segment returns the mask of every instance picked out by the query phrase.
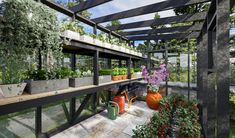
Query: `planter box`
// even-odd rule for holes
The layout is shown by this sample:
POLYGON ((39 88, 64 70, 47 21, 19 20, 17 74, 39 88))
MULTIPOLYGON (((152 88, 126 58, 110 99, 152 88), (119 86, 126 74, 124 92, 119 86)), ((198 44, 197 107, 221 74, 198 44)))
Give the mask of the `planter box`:
POLYGON ((31 94, 43 93, 44 92, 55 91, 69 88, 69 80, 67 79, 55 79, 53 80, 42 80, 36 81, 30 80, 26 81, 28 82, 26 89, 27 92, 31 94))
POLYGON ((68 30, 67 30, 63 32, 62 33, 61 35, 68 38, 78 40, 80 40, 80 34, 76 32, 68 30))
POLYGON ((83 77, 81 78, 70 78, 69 81, 69 86, 72 87, 80 87, 84 86, 93 85, 93 77, 83 77))
POLYGON ((103 46, 103 42, 97 39, 93 39, 94 43, 93 41, 94 44, 99 46, 103 46))
POLYGON ((112 45, 108 43, 103 43, 103 46, 108 49, 111 49, 112 45))
POLYGON ((133 76, 134 78, 138 78, 142 77, 142 73, 140 72, 134 72, 133 76))
POLYGON ((121 45, 120 50, 121 52, 125 52, 126 48, 122 46, 121 45))
POLYGON ((138 51, 137 55, 141 57, 142 57, 142 53, 139 53, 138 51))
POLYGON ((92 37, 85 35, 81 36, 80 39, 81 41, 94 44, 94 39, 92 37))
POLYGON ((116 45, 112 45, 112 49, 117 51, 121 50, 118 48, 120 47, 116 45))
POLYGON ((21 83, 17 84, 14 84, 0 85, 0 98, 4 98, 17 96, 22 95, 23 92, 26 86, 26 83, 21 83))
POLYGON ((130 49, 126 48, 126 53, 130 54, 130 49))
POLYGON ((133 50, 132 50, 130 50, 130 54, 132 54, 133 56, 134 52, 133 50))
POLYGON ((112 79, 111 75, 106 75, 104 76, 99 76, 99 84, 111 82, 112 80, 112 79))

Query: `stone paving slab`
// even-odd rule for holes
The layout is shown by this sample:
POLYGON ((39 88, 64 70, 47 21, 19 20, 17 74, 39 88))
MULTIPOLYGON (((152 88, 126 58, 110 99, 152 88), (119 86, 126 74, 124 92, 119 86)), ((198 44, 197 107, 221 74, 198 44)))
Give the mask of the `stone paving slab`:
POLYGON ((104 111, 74 126, 73 126, 66 130, 52 137, 53 138, 65 138, 63 137, 70 138, 111 138, 109 137, 116 138, 130 138, 133 134, 132 129, 133 129, 138 125, 144 124, 145 122, 150 120, 154 111, 148 108, 145 102, 138 102, 140 101, 133 103, 133 104, 129 110, 126 106, 126 112, 118 117, 116 120, 111 120, 107 118, 107 110, 104 111))

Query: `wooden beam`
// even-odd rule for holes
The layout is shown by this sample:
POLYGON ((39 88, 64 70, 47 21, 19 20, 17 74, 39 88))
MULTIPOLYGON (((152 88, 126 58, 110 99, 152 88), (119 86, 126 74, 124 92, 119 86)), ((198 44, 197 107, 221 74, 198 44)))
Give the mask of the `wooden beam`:
POLYGON ((175 32, 179 33, 181 32, 196 31, 200 31, 202 27, 203 24, 199 23, 199 24, 184 26, 170 27, 166 28, 152 29, 143 30, 137 31, 124 32, 120 32, 119 34, 124 36, 133 35, 151 34, 164 33, 175 32))
POLYGON ((110 0, 88 0, 84 1, 80 3, 79 4, 74 6, 75 7, 68 8, 75 13, 83 11, 96 6, 106 3, 112 1, 110 0))
POLYGON ((94 22, 99 23, 106 22, 114 20, 122 19, 132 17, 146 14, 153 13, 166 10, 177 8, 185 6, 194 5, 192 4, 202 3, 210 1, 211 0, 167 0, 169 1, 160 2, 153 4, 137 8, 129 10, 104 16, 93 19, 94 22))
POLYGON ((198 13, 192 14, 188 14, 176 16, 167 17, 158 19, 147 20, 143 21, 130 23, 118 25, 119 26, 114 26, 106 27, 109 29, 113 31, 116 30, 120 30, 136 28, 144 27, 157 26, 161 25, 174 23, 185 22, 197 21, 204 20, 206 18, 207 12, 200 12, 198 13))
POLYGON ((168 34, 154 35, 146 36, 148 35, 144 36, 141 36, 127 37, 131 40, 164 40, 179 39, 185 39, 189 37, 190 38, 196 38, 200 35, 199 34, 198 32, 194 32, 192 33, 182 33, 168 34))

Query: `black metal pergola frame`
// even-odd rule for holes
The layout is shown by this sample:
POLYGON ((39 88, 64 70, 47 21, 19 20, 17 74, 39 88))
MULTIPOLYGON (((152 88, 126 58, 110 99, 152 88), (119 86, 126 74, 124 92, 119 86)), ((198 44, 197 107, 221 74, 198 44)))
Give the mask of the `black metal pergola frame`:
MULTIPOLYGON (((98 29, 128 42, 132 41, 145 40, 149 42, 152 40, 160 40, 166 42, 173 39, 188 40, 192 38, 197 38, 197 90, 197 94, 201 107, 201 119, 205 136, 206 137, 229 137, 229 87, 230 83, 229 74, 229 24, 230 4, 234 5, 235 1, 223 0, 169 0, 125 11, 104 16, 89 20, 78 14, 80 12, 105 3, 112 0, 88 0, 68 9, 48 0, 36 0, 66 15, 92 26, 94 29, 94 34, 96 34, 98 29), (203 12, 191 14, 168 17, 155 20, 149 20, 118 25, 118 26, 103 27, 99 23, 132 17, 181 7, 188 6, 195 4, 200 4, 206 2, 210 2, 210 7, 208 12, 203 12), (192 25, 165 28, 153 28, 156 26, 175 23, 179 23, 182 22, 198 22, 192 25), (126 31, 119 33, 113 31, 152 26, 152 29, 133 31, 126 31)), ((61 128, 47 134, 52 135, 67 128, 72 125, 84 119, 77 119, 78 116, 93 93, 93 108, 96 112, 95 101, 96 103, 96 92, 111 85, 99 85, 98 78, 98 60, 101 50, 94 49, 92 53, 94 57, 94 87, 87 89, 78 91, 75 93, 69 93, 18 103, 4 106, 0 106, 1 115, 14 112, 33 107, 37 107, 36 114, 36 136, 40 137, 42 133, 41 129, 42 125, 41 115, 42 109, 42 105, 50 103, 54 101, 65 99, 70 99, 70 114, 72 118, 71 122, 70 122, 61 128), (82 103, 82 104, 76 111, 75 107, 75 97, 82 94, 88 94, 82 103)), ((132 58, 128 55, 123 54, 119 57, 124 57, 127 61, 129 76, 130 77, 131 62, 132 58)), ((168 63, 168 48, 167 42, 164 50, 165 54, 165 62, 168 63)), ((82 45, 75 41, 71 41, 71 45, 82 45)), ((151 68, 150 59, 150 55, 148 58, 148 67, 151 68)), ((188 58, 190 58, 190 48, 188 44, 188 58)), ((190 75, 188 72, 188 86, 190 89, 190 84, 189 79, 190 75)), ((132 83, 129 80, 121 83, 132 83)), ((159 51, 149 51, 149 55, 152 53, 159 51)), ((190 70, 190 66, 188 62, 188 70, 190 70)), ((73 56, 73 62, 75 62, 74 55, 73 56)), ((70 52, 74 50, 69 48, 70 52)), ((108 96, 110 99, 110 92, 108 96)), ((115 51, 113 54, 116 55, 115 51)))

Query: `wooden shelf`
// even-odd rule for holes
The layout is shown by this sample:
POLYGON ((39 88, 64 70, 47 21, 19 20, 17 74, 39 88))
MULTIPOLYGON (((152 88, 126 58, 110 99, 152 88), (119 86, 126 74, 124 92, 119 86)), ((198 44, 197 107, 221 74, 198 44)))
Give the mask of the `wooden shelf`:
POLYGON ((35 107, 46 104, 56 102, 56 101, 68 99, 79 96, 83 94, 87 94, 94 93, 101 90, 109 88, 114 85, 118 84, 122 84, 129 83, 143 79, 142 78, 125 79, 127 80, 113 81, 108 83, 104 83, 99 85, 91 85, 82 87, 74 88, 71 87, 67 89, 55 91, 47 92, 38 94, 34 94, 30 95, 31 94, 25 94, 20 96, 1 99, 0 100, 0 116, 2 115, 11 113, 30 108, 35 107), (16 109, 11 107, 15 107, 17 105, 18 108, 16 109))

